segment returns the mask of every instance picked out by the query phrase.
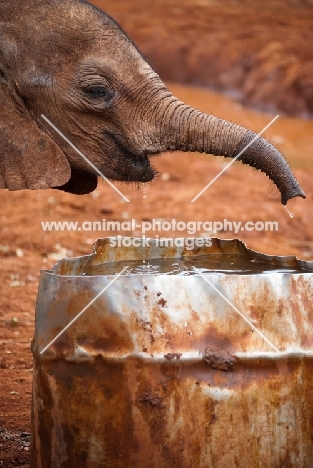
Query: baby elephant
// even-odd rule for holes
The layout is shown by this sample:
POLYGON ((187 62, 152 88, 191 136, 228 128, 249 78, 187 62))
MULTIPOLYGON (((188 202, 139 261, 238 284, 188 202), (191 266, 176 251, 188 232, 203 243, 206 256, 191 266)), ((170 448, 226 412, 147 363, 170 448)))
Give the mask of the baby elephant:
MULTIPOLYGON (((81 150, 101 173, 113 180, 146 182, 153 179, 155 172, 150 164, 150 156, 169 150, 192 151, 234 157, 255 137, 254 133, 240 126, 200 112, 177 100, 147 63, 134 45, 112 18, 84 0, 0 0, 0 187, 11 190, 57 188, 77 194, 89 193, 97 187, 97 172, 49 126, 42 116, 46 116, 75 146, 81 150)), ((237 159, 244 163, 261 170, 274 182, 280 191, 283 205, 292 197, 305 195, 281 154, 266 140, 259 138, 237 159)))

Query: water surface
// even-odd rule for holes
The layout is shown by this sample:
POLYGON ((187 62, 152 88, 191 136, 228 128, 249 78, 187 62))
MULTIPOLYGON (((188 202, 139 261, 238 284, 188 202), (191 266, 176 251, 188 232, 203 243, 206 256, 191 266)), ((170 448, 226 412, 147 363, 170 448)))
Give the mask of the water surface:
POLYGON ((166 258, 146 260, 126 261, 121 261, 109 263, 104 263, 87 267, 82 275, 114 275, 118 273, 128 264, 129 269, 123 274, 128 275, 141 275, 145 274, 160 275, 173 275, 188 276, 198 274, 214 273, 227 274, 240 274, 244 275, 248 274, 289 273, 295 273, 306 272, 306 270, 294 268, 289 266, 282 266, 272 265, 266 262, 252 260, 244 256, 225 254, 213 254, 215 255, 187 256, 179 258, 166 258))

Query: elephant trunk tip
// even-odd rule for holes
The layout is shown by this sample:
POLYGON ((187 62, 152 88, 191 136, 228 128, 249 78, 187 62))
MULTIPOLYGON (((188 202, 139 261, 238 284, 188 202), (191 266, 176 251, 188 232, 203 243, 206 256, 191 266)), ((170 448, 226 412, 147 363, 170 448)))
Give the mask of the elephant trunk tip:
MULTIPOLYGON (((281 202, 285 207, 289 199, 297 197, 306 198, 306 195, 299 184, 286 160, 280 152, 269 142, 261 137, 259 137, 238 159, 244 163, 262 171, 272 180, 280 192, 281 196, 281 202)), ((245 135, 236 150, 240 152, 247 144, 257 136, 253 132, 247 130, 245 135)))
POLYGON ((289 200, 296 197, 300 197, 304 199, 306 198, 306 195, 299 185, 297 187, 293 187, 289 189, 285 194, 285 192, 281 194, 281 201, 284 206, 286 206, 288 201, 289 200))

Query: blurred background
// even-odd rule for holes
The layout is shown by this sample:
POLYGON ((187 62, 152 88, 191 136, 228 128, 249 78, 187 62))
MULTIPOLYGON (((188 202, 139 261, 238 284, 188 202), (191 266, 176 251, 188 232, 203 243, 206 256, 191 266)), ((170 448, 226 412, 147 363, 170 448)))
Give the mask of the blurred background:
POLYGON ((313 20, 313 3, 308 0, 267 0, 261 3, 250 0, 166 0, 125 0, 121 1, 93 0, 92 3, 104 9, 120 23, 164 80, 183 84, 199 86, 222 92, 233 97, 242 104, 261 110, 301 117, 313 117, 313 63, 312 42, 313 20))

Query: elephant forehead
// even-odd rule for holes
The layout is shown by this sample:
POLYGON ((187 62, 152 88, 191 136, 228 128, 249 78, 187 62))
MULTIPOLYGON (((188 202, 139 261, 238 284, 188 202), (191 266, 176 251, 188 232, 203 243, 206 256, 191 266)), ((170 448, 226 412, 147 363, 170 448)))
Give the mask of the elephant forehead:
POLYGON ((75 49, 75 41, 82 42, 87 42, 114 34, 120 29, 113 19, 112 19, 101 10, 86 2, 79 0, 52 0, 48 1, 36 0, 29 0, 18 5, 11 0, 1 0, 0 5, 0 28, 10 29, 18 39, 30 39, 33 44, 37 45, 42 41, 51 41, 51 48, 56 44, 61 44, 69 40, 74 40, 73 47, 75 49))
POLYGON ((19 78, 21 86, 52 87, 54 78, 58 78, 83 75, 86 70, 88 74, 88 67, 83 66, 87 62, 92 63, 96 73, 117 80, 124 79, 126 70, 129 77, 139 80, 154 73, 148 64, 146 64, 140 53, 128 37, 113 20, 102 11, 90 4, 76 0, 50 0, 49 2, 40 0, 29 0, 23 4, 20 14, 16 17, 16 7, 10 6, 15 2, 4 0, 5 8, 0 13, 0 19, 6 16, 6 26, 0 27, 1 31, 6 30, 8 34, 2 34, 2 45, 0 37, 0 49, 2 49, 4 36, 8 38, 6 61, 11 64, 12 69, 19 78))
POLYGON ((37 17, 43 20, 49 16, 55 16, 60 23, 64 17, 72 19, 73 21, 82 20, 86 20, 92 13, 94 17, 104 16, 112 22, 113 20, 108 17, 103 11, 84 0, 28 0, 24 2, 15 2, 11 0, 0 0, 0 19, 6 20, 15 19, 17 22, 19 18, 26 18, 37 17))
POLYGON ((9 7, 14 3, 4 0, 5 8, 0 7, 0 29, 2 37, 6 36, 10 38, 9 43, 15 42, 17 50, 13 55, 22 63, 27 59, 29 63, 47 65, 52 64, 56 61, 59 63, 78 60, 83 56, 92 55, 107 58, 111 55, 117 60, 121 57, 124 61, 131 42, 115 22, 102 11, 87 3, 76 0, 53 0, 49 2, 36 0, 29 0, 16 17, 16 7, 9 7))
POLYGON ((47 71, 54 72, 71 69, 76 64, 80 62, 82 57, 90 57, 108 59, 111 54, 117 61, 119 57, 123 60, 123 53, 122 38, 111 37, 113 33, 107 34, 107 29, 98 27, 92 29, 87 26, 74 29, 67 25, 60 24, 53 26, 49 22, 50 28, 47 24, 35 25, 32 29, 32 22, 23 25, 23 31, 17 24, 15 28, 10 28, 9 34, 6 34, 7 28, 0 25, 1 34, 0 43, 0 52, 4 53, 4 58, 14 67, 25 71, 29 69, 43 68, 47 71), (114 44, 111 44, 111 38, 114 44))

